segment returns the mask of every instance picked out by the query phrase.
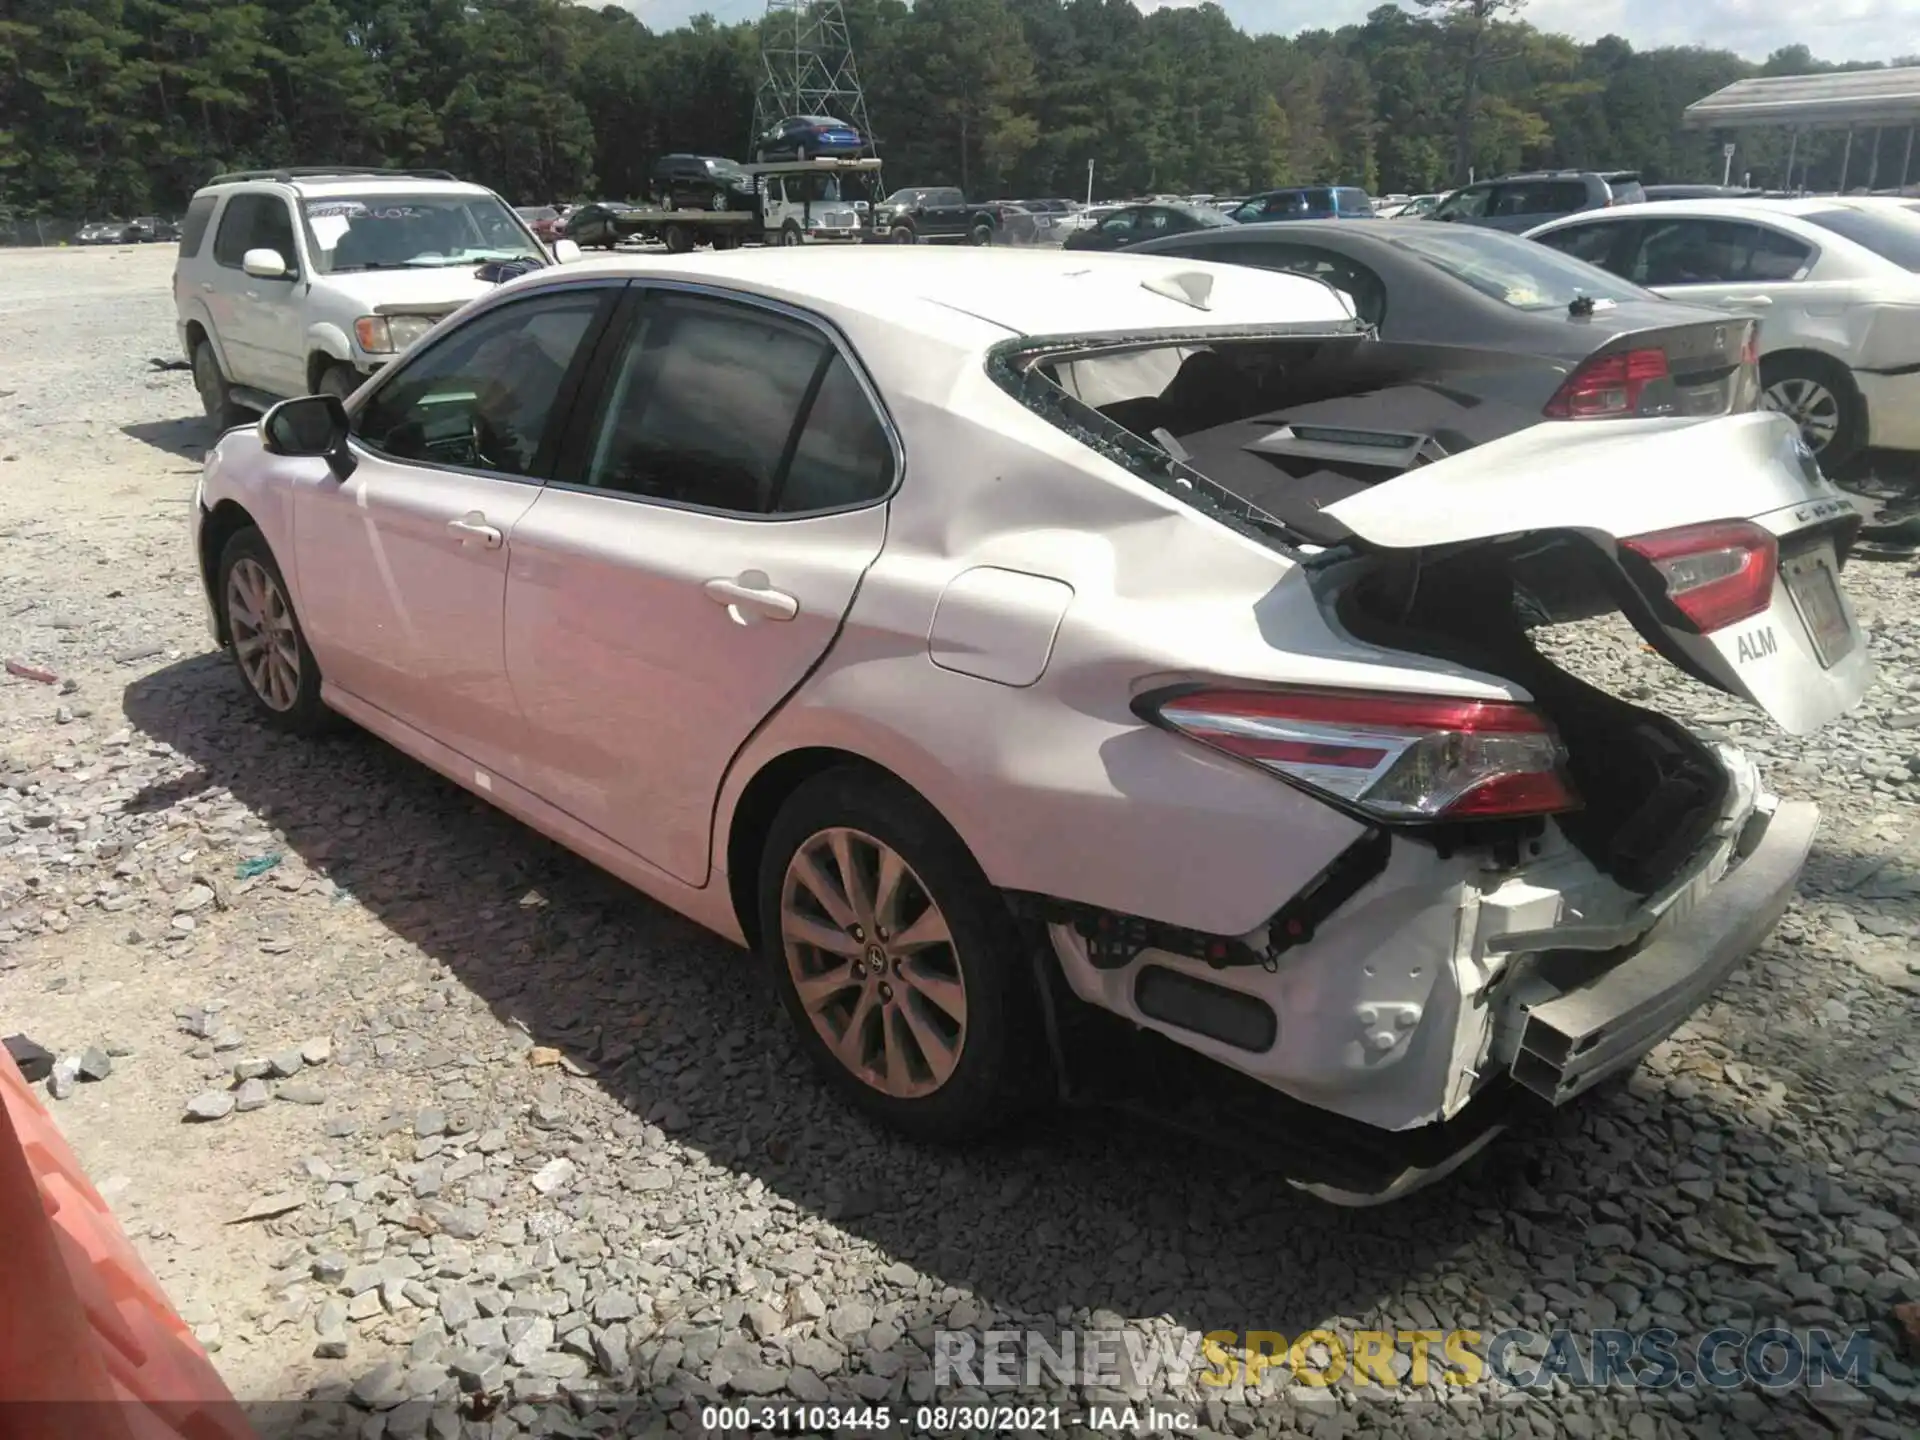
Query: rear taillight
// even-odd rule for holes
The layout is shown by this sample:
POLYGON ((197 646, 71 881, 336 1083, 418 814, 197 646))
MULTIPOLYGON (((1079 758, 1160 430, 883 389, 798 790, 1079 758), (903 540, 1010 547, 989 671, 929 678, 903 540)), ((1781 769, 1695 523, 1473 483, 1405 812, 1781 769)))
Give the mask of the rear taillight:
POLYGON ((1551 726, 1538 711, 1518 703, 1341 690, 1203 690, 1174 696, 1151 708, 1152 717, 1175 732, 1388 821, 1466 820, 1541 815, 1577 808, 1579 801, 1563 769, 1565 754, 1551 726))
POLYGON ((1765 611, 1771 605, 1778 562, 1778 544, 1773 534, 1746 520, 1726 520, 1672 529, 1621 540, 1621 547, 1649 562, 1663 581, 1666 595, 1701 634, 1709 634, 1765 611))
POLYGON ((1642 403, 1648 386, 1671 379, 1666 351, 1658 348, 1645 348, 1594 356, 1581 364, 1550 400, 1543 413, 1549 418, 1571 420, 1631 417, 1642 413, 1642 403))

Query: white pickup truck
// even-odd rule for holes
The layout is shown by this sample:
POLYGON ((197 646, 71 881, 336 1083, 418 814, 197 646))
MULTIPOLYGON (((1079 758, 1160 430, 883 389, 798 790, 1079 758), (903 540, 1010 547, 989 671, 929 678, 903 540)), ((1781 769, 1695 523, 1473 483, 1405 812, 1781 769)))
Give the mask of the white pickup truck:
MULTIPOLYGON (((498 194, 440 171, 362 170, 338 166, 220 174, 195 194, 184 219, 173 283, 178 332, 206 413, 225 428, 282 398, 316 392, 346 396, 445 316, 494 286, 483 268, 488 262, 527 261, 548 265, 556 259, 498 194)), ((561 259, 577 254, 577 247, 560 241, 561 259)))

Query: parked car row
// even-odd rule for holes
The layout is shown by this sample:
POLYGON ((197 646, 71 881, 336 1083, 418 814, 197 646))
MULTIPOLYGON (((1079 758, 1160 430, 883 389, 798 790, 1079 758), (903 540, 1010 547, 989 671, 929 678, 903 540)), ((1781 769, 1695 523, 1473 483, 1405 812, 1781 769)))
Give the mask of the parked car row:
POLYGON ((82 245, 116 245, 175 241, 180 237, 177 222, 158 216, 144 216, 125 221, 113 220, 89 222, 81 226, 75 236, 75 243, 82 245))

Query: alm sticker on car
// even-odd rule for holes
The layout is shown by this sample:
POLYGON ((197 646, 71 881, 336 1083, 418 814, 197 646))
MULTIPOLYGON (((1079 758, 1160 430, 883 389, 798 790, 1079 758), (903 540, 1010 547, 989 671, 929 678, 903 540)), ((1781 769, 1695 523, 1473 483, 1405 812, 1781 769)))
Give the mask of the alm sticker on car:
POLYGON ((1737 638, 1737 662, 1744 664, 1772 656, 1778 653, 1778 646, 1772 625, 1758 627, 1758 628, 1737 638))

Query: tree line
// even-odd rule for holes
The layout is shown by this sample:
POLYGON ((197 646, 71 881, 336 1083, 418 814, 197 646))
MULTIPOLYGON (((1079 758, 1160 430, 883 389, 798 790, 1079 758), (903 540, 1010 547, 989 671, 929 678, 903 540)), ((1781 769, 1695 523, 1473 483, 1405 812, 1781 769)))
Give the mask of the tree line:
MULTIPOLYGON (((1377 8, 1360 24, 1287 36, 1242 34, 1214 4, 1144 14, 1125 0, 842 0, 889 184, 961 184, 974 196, 1084 196, 1091 161, 1095 194, 1240 193, 1284 183, 1338 180, 1380 193, 1433 191, 1477 174, 1543 166, 1638 168, 1649 180, 1719 180, 1722 137, 1681 129, 1683 106, 1743 76, 1833 70, 1796 45, 1755 64, 1726 51, 1690 47, 1638 50, 1615 36, 1584 45, 1526 24, 1523 0, 1420 0, 1377 8)), ((516 203, 645 196, 653 158, 668 150, 745 157, 762 70, 759 21, 723 26, 708 17, 655 33, 622 8, 527 0, 12 0, 0 14, 0 204, 17 218, 175 212, 217 170, 336 162, 444 168, 492 186, 516 203)), ((1764 185, 1785 182, 1786 135, 1742 136, 1734 171, 1764 185)), ((1815 186, 1838 182, 1841 139, 1826 135, 1800 148, 1815 186)))

